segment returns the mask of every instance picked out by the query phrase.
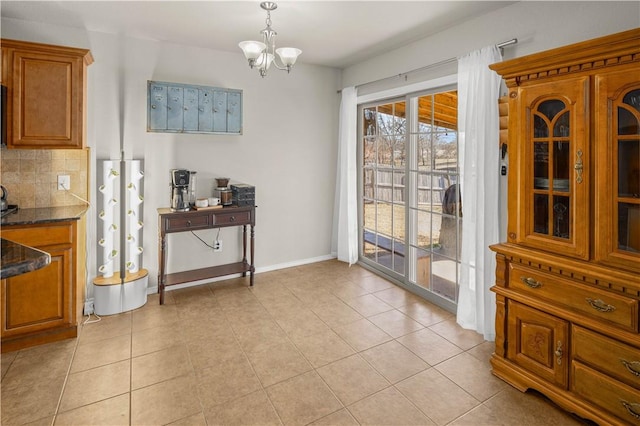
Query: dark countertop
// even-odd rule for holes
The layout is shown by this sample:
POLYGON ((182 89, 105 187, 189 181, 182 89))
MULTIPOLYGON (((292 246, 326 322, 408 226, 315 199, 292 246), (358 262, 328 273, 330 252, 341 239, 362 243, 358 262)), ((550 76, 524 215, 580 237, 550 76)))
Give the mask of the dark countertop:
POLYGON ((1 256, 0 269, 0 279, 4 279, 36 270, 46 266, 51 262, 50 254, 37 249, 22 245, 9 240, 0 238, 0 252, 1 256))
POLYGON ((85 213, 88 207, 84 205, 73 205, 75 206, 35 208, 31 208, 19 209, 15 212, 9 214, 1 219, 0 226, 19 225, 24 225, 56 222, 74 220, 80 219, 85 213))

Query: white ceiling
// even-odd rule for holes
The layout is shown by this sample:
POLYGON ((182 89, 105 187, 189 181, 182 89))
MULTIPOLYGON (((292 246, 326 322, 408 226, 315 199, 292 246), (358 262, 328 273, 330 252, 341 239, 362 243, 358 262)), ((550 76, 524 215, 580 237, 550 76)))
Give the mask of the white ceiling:
MULTIPOLYGON (((278 8, 271 13, 273 29, 279 33, 275 44, 280 47, 290 46, 302 49, 301 62, 342 68, 432 34, 471 18, 514 3, 513 1, 299 1, 278 1, 278 8)), ((0 11, 2 17, 33 21, 154 40, 234 52, 240 52, 237 43, 247 39, 259 40, 259 31, 265 27, 266 12, 260 8, 258 0, 254 1, 9 1, 1 0, 0 11)))

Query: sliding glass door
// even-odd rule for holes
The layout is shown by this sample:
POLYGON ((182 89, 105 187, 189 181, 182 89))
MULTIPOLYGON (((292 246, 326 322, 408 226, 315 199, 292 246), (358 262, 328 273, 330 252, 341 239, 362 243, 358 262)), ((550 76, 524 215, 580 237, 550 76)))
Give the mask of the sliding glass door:
POLYGON ((362 255, 372 262, 403 276, 405 268, 405 204, 404 200, 405 188, 404 182, 406 171, 406 134, 405 101, 381 104, 362 109, 363 135, 362 154, 362 211, 363 233, 362 255))
POLYGON ((360 106, 361 198, 361 261, 390 276, 412 290, 444 306, 452 307, 457 302, 461 232, 461 212, 457 142, 457 91, 451 90, 432 93, 412 94, 402 98, 360 106))

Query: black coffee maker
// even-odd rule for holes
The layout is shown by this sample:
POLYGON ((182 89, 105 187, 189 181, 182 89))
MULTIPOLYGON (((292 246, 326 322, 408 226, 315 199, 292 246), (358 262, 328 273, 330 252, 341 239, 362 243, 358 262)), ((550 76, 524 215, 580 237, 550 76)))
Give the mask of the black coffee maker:
POLYGON ((189 193, 190 171, 182 169, 172 169, 170 173, 171 175, 171 211, 186 211, 190 210, 189 197, 189 193))

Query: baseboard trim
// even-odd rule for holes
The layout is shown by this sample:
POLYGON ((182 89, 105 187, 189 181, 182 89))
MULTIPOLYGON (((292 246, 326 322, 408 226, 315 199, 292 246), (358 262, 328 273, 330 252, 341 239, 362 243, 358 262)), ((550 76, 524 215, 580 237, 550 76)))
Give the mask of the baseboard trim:
MULTIPOLYGON (((335 259, 335 255, 331 254, 310 258, 304 259, 256 268, 255 273, 256 274, 278 270, 320 262, 335 259)), ((199 285, 241 277, 241 274, 235 274, 226 276, 189 282, 184 284, 174 285, 165 288, 166 292, 199 285)), ((154 294, 158 292, 158 288, 157 285, 147 288, 147 294, 154 294)))

